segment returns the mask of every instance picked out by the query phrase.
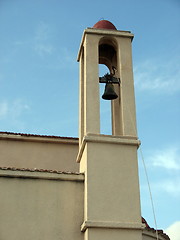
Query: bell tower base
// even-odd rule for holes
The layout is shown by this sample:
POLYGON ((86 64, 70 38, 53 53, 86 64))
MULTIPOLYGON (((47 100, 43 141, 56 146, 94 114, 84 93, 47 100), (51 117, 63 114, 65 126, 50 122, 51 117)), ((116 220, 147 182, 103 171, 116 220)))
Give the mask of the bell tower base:
POLYGON ((84 221, 81 227, 81 230, 84 234, 86 240, 125 239, 138 240, 142 239, 142 232, 143 226, 141 222, 138 175, 137 156, 137 149, 140 143, 136 137, 126 136, 113 136, 97 134, 87 134, 83 139, 77 160, 80 164, 80 172, 85 173, 84 204, 84 221))

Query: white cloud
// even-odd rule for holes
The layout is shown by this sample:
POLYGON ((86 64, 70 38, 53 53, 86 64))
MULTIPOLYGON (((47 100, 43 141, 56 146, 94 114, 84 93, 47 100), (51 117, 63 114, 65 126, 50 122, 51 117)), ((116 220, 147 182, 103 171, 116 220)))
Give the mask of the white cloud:
POLYGON ((180 187, 179 189, 180 183, 180 178, 176 177, 172 178, 174 179, 168 179, 158 182, 154 185, 154 190, 156 187, 158 191, 162 190, 167 193, 171 195, 173 195, 173 197, 179 197, 180 195, 180 187))
POLYGON ((22 46, 26 44, 29 44, 30 41, 28 40, 18 40, 12 43, 16 46, 22 46))
POLYGON ((9 100, 8 100, 1 102, 0 103, 0 121, 1 129, 3 129, 7 131, 12 131, 13 128, 13 131, 24 132, 26 128, 26 123, 24 120, 24 118, 30 110, 30 106, 21 99, 15 99, 11 101, 9 100))
POLYGON ((47 24, 43 22, 40 22, 37 27, 34 38, 33 43, 33 48, 38 54, 38 55, 42 56, 46 54, 52 54, 54 50, 54 48, 50 41, 50 40, 52 37, 52 31, 51 27, 47 24))
MULTIPOLYGON (((158 198, 160 201, 162 194, 167 197, 165 198, 180 200, 180 187, 179 189, 180 183, 180 177, 176 176, 172 178, 159 179, 153 182, 150 182, 151 189, 153 194, 154 195, 158 196, 158 198)), ((147 183, 144 181, 140 183, 141 194, 142 192, 141 197, 144 198, 144 196, 149 196, 149 191, 147 183)), ((146 204, 146 201, 143 203, 146 204)), ((156 199, 157 201, 157 198, 156 199)))
POLYGON ((0 102, 0 119, 8 118, 12 119, 16 119, 25 111, 29 110, 30 108, 28 104, 24 103, 22 99, 16 99, 11 102, 9 101, 4 101, 0 102))
POLYGON ((7 116, 8 112, 8 103, 5 101, 4 101, 0 103, 0 119, 1 119, 7 116))
POLYGON ((29 105, 25 103, 24 102, 22 99, 16 99, 10 104, 9 108, 10 106, 10 112, 12 116, 12 117, 16 119, 17 118, 26 111, 30 109, 29 105))
POLYGON ((165 168, 171 170, 180 170, 180 149, 179 149, 176 147, 171 147, 160 151, 156 151, 149 159, 149 162, 151 162, 153 166, 158 167, 165 168))
POLYGON ((43 22, 40 22, 37 27, 35 35, 35 39, 38 41, 44 41, 48 39, 51 35, 51 33, 50 35, 51 29, 49 25, 43 22))
POLYGON ((180 90, 180 68, 179 64, 180 60, 176 57, 172 59, 165 61, 162 59, 151 59, 139 64, 139 65, 134 67, 134 75, 136 88, 137 90, 146 91, 156 91, 160 92, 173 93, 180 90))
MULTIPOLYGON (((149 154, 149 156, 146 162, 148 163, 148 168, 151 168, 151 174, 153 177, 153 173, 156 177, 155 180, 150 184, 153 190, 157 193, 165 193, 171 196, 172 197, 179 198, 180 196, 180 188, 176 186, 180 186, 180 157, 180 148, 174 146, 168 148, 156 151, 155 150, 153 154, 149 154), (157 173, 158 175, 158 180, 157 177, 157 173)), ((144 185, 140 187, 142 188, 140 189, 143 189, 144 185)))
POLYGON ((54 56, 53 61, 49 61, 47 65, 46 64, 46 68, 52 69, 54 70, 58 70, 67 69, 67 72, 71 71, 70 70, 70 69, 74 69, 76 67, 77 70, 77 64, 75 60, 74 61, 75 57, 67 48, 64 48, 58 47, 55 52, 54 56))
POLYGON ((34 50, 41 56, 43 56, 45 54, 52 54, 54 49, 54 48, 51 44, 47 44, 37 43, 36 45, 35 43, 34 50))
POLYGON ((175 222, 171 225, 165 230, 165 234, 166 232, 168 236, 169 234, 170 239, 173 240, 180 240, 180 221, 176 221, 178 222, 175 222))

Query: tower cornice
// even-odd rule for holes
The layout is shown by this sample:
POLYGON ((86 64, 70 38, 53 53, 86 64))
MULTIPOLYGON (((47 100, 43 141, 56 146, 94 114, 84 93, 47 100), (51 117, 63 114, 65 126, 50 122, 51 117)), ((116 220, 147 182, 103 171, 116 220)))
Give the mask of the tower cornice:
POLYGON ((111 37, 109 36, 114 37, 119 37, 130 38, 131 40, 132 41, 134 37, 134 34, 133 34, 129 31, 114 30, 102 29, 88 28, 84 30, 81 41, 80 46, 78 53, 77 60, 79 62, 85 38, 86 35, 88 34, 101 35, 111 37))

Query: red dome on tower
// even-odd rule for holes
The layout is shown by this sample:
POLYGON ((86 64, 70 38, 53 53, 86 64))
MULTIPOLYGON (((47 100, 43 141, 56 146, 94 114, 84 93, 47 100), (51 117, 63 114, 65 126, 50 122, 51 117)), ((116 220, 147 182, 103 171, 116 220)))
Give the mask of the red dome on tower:
POLYGON ((94 28, 100 29, 104 29, 117 30, 116 28, 110 21, 106 20, 101 20, 97 22, 93 27, 94 28))

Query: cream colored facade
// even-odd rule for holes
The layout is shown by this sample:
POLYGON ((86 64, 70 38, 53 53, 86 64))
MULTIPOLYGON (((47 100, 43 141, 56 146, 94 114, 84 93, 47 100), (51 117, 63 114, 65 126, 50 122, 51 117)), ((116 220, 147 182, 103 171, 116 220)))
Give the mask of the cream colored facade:
MULTIPOLYGON (((67 138, 5 133, 0 133, 0 193, 0 209, 1 213, 0 224, 0 239, 5 240, 47 240, 110 240, 141 240, 156 239, 155 231, 142 224, 140 204, 137 156, 137 150, 140 143, 137 137, 134 91, 132 64, 131 45, 133 36, 130 32, 102 29, 95 29, 91 28, 84 31, 78 57, 80 64, 80 106, 79 139, 67 138), (115 77, 121 80, 120 85, 114 86, 118 96, 117 100, 112 101, 112 135, 100 135, 99 82, 98 63, 107 65, 110 71, 115 67, 116 71, 115 77)), ((168 239, 166 235, 159 233, 159 240, 168 239)))
POLYGON ((52 239, 54 240, 65 239, 70 240, 75 239, 79 240, 83 239, 83 235, 80 230, 80 226, 82 222, 83 214, 82 206, 83 204, 83 182, 84 178, 82 174, 77 174, 63 173, 59 174, 55 173, 39 172, 3 170, 0 170, 0 209, 1 213, 0 222, 0 239, 5 240, 48 240, 52 239))
MULTIPOLYGON (((1 154, 0 161, 0 210, 1 214, 0 221, 0 239, 5 240, 28 240, 32 239, 37 240, 47 240, 51 239, 56 240, 62 239, 69 240, 83 240, 85 234, 83 228, 87 227, 83 225, 84 213, 84 185, 85 177, 84 173, 74 172, 74 166, 80 166, 75 160, 77 156, 78 146, 78 139, 61 138, 42 136, 34 136, 18 135, 10 133, 0 133, 0 150, 1 154), (58 165, 56 165, 56 157, 46 164, 48 158, 56 148, 58 152, 58 165), (36 162, 30 157, 31 153, 36 152, 36 162), (66 148, 68 148, 70 158, 66 158, 66 148), (44 159, 42 155, 42 149, 47 151, 44 159), (41 151, 37 151, 39 146, 41 146, 41 151), (70 168, 70 172, 63 170, 70 168), (24 149, 24 142, 26 146, 24 149), (45 169, 52 169, 50 171, 45 169)), ((119 226, 109 225, 104 220, 103 225, 96 222, 99 226, 100 232, 96 226, 91 234, 99 235, 101 231, 107 235, 110 239, 117 239, 113 236, 119 231, 119 226), (108 233, 107 227, 111 229, 108 233)), ((143 229, 143 240, 156 239, 155 231, 152 229, 143 229)), ((101 191, 101 181, 96 185, 97 191, 101 191)), ((159 240, 169 239, 160 233, 159 240)), ((107 210, 102 203, 101 207, 104 211, 104 216, 107 210)), ((88 222, 92 230, 92 222, 88 222)), ((117 184, 115 178, 112 184, 117 184)), ((108 170, 112 171, 111 165, 108 170)), ((108 161, 109 166, 112 161, 108 161)))
POLYGON ((50 169, 54 169, 64 171, 79 172, 79 164, 76 163, 76 158, 78 151, 78 139, 74 138, 68 138, 43 136, 22 134, 16 134, 0 133, 0 166, 4 167, 4 166, 20 168, 25 168, 50 169))

